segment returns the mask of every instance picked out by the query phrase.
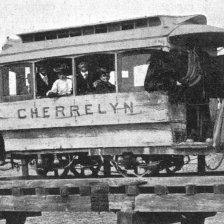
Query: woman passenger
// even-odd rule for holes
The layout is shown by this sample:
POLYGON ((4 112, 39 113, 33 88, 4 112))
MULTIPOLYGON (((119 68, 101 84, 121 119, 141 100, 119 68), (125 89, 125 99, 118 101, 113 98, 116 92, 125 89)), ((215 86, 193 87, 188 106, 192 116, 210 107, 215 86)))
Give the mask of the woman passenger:
POLYGON ((115 85, 114 85, 109 82, 110 76, 109 72, 105 69, 104 68, 100 68, 99 71, 99 80, 95 81, 93 84, 93 85, 95 88, 95 92, 99 94, 106 93, 110 93, 115 92, 115 85))
POLYGON ((48 91, 46 95, 49 97, 54 97, 67 96, 72 94, 72 80, 68 77, 67 70, 63 68, 57 68, 59 69, 55 69, 56 74, 57 72, 58 78, 55 82, 54 82, 52 87, 51 90, 48 91))

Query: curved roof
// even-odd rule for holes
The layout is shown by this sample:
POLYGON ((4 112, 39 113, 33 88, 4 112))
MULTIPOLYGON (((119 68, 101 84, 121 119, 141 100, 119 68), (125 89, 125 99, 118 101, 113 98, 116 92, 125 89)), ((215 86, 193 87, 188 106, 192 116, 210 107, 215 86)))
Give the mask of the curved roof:
POLYGON ((186 23, 187 22, 197 24, 207 24, 207 20, 205 16, 203 15, 194 15, 180 16, 160 15, 156 15, 158 16, 143 17, 139 17, 131 18, 123 20, 116 20, 108 22, 102 22, 91 24, 87 24, 83 25, 66 27, 55 29, 44 30, 40 30, 29 32, 17 34, 17 35, 21 37, 25 35, 35 34, 39 34, 45 32, 57 31, 61 30, 65 30, 70 29, 87 27, 94 26, 111 24, 116 23, 134 21, 132 20, 137 20, 151 18, 160 18, 162 21, 164 26, 170 25, 174 26, 173 25, 179 24, 184 22, 186 23))
MULTIPOLYGON (((182 43, 178 41, 185 35, 184 32, 188 35, 192 34, 193 36, 199 29, 203 33, 210 28, 210 31, 218 29, 206 25, 207 23, 206 17, 202 15, 178 16, 172 16, 160 15, 162 16, 150 17, 145 17, 125 20, 115 21, 107 23, 100 23, 92 25, 44 31, 38 31, 19 35, 22 39, 28 35, 45 35, 52 31, 53 32, 60 32, 65 30, 70 32, 70 29, 93 27, 95 32, 85 34, 83 29, 82 35, 76 36, 68 36, 64 38, 59 38, 39 40, 32 39, 30 42, 24 43, 22 42, 18 43, 14 43, 4 49, 0 55, 0 64, 19 61, 32 60, 38 60, 43 58, 65 56, 110 51, 116 51, 139 48, 154 47, 169 47, 170 43, 182 43), (108 28, 101 33, 96 33, 96 27, 103 24, 108 28), (147 21, 147 25, 137 27, 137 21, 147 21), (116 29, 109 30, 108 26, 116 27, 116 29), (125 27, 127 25, 130 27, 125 27)), ((223 29, 219 29, 221 40, 223 29)), ((182 40, 186 40, 183 37, 182 40)))
POLYGON ((196 43, 201 46, 208 46, 219 47, 224 46, 224 29, 212 26, 206 25, 205 25, 185 24, 187 25, 180 25, 169 34, 169 38, 172 43, 178 45, 185 45, 189 43, 189 42, 194 43, 196 43))

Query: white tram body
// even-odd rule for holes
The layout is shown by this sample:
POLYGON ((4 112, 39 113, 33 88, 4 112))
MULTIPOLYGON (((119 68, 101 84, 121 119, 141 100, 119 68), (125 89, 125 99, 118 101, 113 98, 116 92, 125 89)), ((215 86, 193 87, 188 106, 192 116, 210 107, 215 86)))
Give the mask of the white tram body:
POLYGON ((177 103, 170 102, 168 92, 160 91, 147 92, 144 87, 144 82, 152 53, 157 52, 168 52, 172 49, 185 49, 188 43, 197 39, 197 45, 209 52, 223 46, 224 42, 224 29, 214 27, 206 25, 206 17, 201 15, 191 16, 163 16, 149 17, 76 27, 19 34, 20 41, 14 42, 9 40, 3 47, 0 57, 1 72, 0 77, 0 129, 4 142, 4 149, 8 155, 21 155, 53 153, 85 152, 89 155, 119 155, 128 151, 137 154, 175 154, 176 145, 178 141, 178 136, 184 136, 186 141, 186 127, 187 123, 185 102, 177 103), (56 98, 38 97, 37 92, 36 74, 39 61, 67 60, 70 67, 73 86, 73 94, 69 96, 56 98), (101 63, 111 71, 111 76, 116 87, 116 92, 104 94, 94 94, 78 95, 76 89, 77 64, 84 59, 94 64, 101 63))

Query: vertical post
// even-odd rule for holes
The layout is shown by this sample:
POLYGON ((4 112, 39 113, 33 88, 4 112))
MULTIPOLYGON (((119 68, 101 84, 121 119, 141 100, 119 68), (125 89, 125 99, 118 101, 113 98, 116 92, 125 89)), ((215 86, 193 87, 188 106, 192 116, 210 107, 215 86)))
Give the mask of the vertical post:
POLYGON ((0 102, 2 102, 3 98, 2 100, 3 96, 3 68, 1 65, 0 70, 0 102))
POLYGON ((117 54, 116 52, 115 57, 115 71, 116 87, 116 92, 120 92, 122 83, 122 73, 121 75, 122 71, 122 56, 121 54, 117 54))
POLYGON ((104 176, 107 177, 111 176, 111 167, 110 160, 110 156, 105 156, 104 159, 104 165, 103 163, 104 169, 104 176))
POLYGON ((22 167, 22 176, 27 177, 29 176, 28 159, 27 158, 23 158, 21 161, 22 167))
POLYGON ((116 92, 118 92, 118 55, 116 52, 114 56, 115 56, 115 76, 114 79, 115 77, 115 82, 116 92))
POLYGON ((26 216, 25 212, 6 212, 4 216, 4 217, 6 220, 6 224, 24 224, 26 220, 26 216))
POLYGON ((129 211, 119 211, 117 214, 117 224, 147 224, 160 223, 164 223, 166 222, 161 222, 158 220, 157 219, 155 220, 153 213, 144 213, 136 212, 131 210, 129 211))
POLYGON ((134 218, 135 220, 135 215, 136 213, 132 211, 128 212, 121 212, 121 211, 117 213, 117 224, 136 224, 134 218))
POLYGON ((198 155, 198 174, 201 175, 205 175, 205 155, 198 155))
POLYGON ((75 57, 72 57, 72 79, 73 91, 73 95, 77 95, 77 87, 76 72, 76 68, 75 57))
POLYGON ((36 99, 36 73, 35 62, 32 62, 32 76, 33 90, 33 99, 36 99))

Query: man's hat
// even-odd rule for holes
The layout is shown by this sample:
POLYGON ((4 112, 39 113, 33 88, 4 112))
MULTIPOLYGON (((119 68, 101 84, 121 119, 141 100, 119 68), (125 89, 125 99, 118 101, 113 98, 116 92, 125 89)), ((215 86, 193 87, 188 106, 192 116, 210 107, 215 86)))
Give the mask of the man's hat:
POLYGON ((62 73, 66 75, 68 75, 69 71, 68 73, 69 69, 69 66, 67 64, 63 63, 59 65, 54 68, 53 71, 56 73, 62 73))
POLYGON ((85 62, 81 62, 78 64, 78 68, 81 69, 83 67, 88 67, 88 64, 85 62))
POLYGON ((100 75, 103 74, 109 73, 109 71, 105 68, 100 67, 100 68, 97 69, 97 71, 100 75))

